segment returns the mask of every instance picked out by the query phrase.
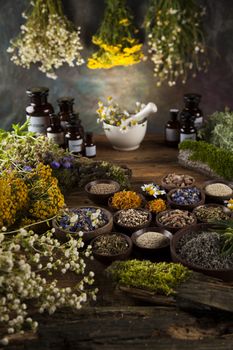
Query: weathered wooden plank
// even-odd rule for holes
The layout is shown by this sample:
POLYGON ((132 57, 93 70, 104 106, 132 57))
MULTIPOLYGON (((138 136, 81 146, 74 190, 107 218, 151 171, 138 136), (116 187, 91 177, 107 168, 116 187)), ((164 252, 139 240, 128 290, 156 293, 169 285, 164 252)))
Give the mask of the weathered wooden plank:
POLYGON ((178 311, 174 308, 158 307, 133 307, 129 308, 97 308, 81 310, 79 313, 70 313, 68 318, 67 311, 60 312, 53 316, 49 321, 41 316, 37 316, 40 322, 40 326, 37 339, 34 339, 29 342, 25 340, 23 348, 20 341, 15 340, 8 348, 9 350, 30 349, 36 350, 53 349, 80 349, 78 350, 87 349, 142 349, 146 348, 160 350, 187 350, 191 349, 206 350, 232 350, 233 332, 233 327, 232 318, 226 319, 224 315, 219 315, 208 324, 205 317, 201 317, 197 318, 185 312, 178 311))

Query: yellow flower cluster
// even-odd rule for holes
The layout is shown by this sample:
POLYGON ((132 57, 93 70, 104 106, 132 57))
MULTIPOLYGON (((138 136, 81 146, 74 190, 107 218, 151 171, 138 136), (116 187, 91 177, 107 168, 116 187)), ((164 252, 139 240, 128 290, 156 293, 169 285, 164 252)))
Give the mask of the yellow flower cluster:
POLYGON ((40 162, 33 171, 28 174, 28 180, 27 180, 30 185, 29 194, 31 201, 29 212, 30 216, 35 219, 44 220, 49 218, 57 214, 58 210, 64 206, 64 197, 61 192, 58 186, 58 182, 56 178, 52 176, 52 170, 49 165, 45 165, 40 162))
POLYGON ((5 172, 1 174, 0 181, 0 230, 4 226, 8 227, 14 224, 14 223, 18 217, 20 211, 26 208, 28 200, 28 190, 26 185, 23 180, 19 178, 16 172, 7 173, 5 172))
POLYGON ((107 69, 111 68, 115 66, 126 66, 135 64, 140 62, 143 58, 143 54, 141 50, 143 44, 138 44, 135 39, 131 39, 130 42, 131 46, 125 46, 120 44, 118 45, 109 45, 105 43, 101 40, 97 38, 93 39, 93 41, 95 44, 100 46, 100 50, 92 55, 92 57, 88 59, 88 65, 87 63, 88 68, 93 69, 100 69, 102 68, 107 69))
POLYGON ((111 201, 111 206, 112 204, 113 208, 118 210, 125 209, 139 208, 140 207, 142 203, 142 199, 141 198, 136 192, 131 191, 127 191, 123 190, 125 191, 121 191, 114 194, 111 201))
POLYGON ((57 213, 64 205, 64 198, 59 188, 57 179, 52 176, 52 170, 49 165, 45 165, 40 162, 35 169, 27 172, 16 171, 10 172, 3 172, 0 177, 0 230, 4 226, 8 228, 14 224, 18 226, 20 220, 20 226, 33 223, 39 220, 45 220, 57 214, 57 213))

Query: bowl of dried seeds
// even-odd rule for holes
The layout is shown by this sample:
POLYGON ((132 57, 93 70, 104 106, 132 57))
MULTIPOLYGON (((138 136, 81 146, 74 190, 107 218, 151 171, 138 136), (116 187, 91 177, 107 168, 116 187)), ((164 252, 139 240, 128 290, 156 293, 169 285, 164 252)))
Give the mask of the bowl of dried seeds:
MULTIPOLYGON (((224 235, 222 231, 223 227, 219 224, 207 224, 202 223, 185 228, 176 232, 171 239, 170 246, 172 260, 177 263, 179 263, 195 271, 199 272, 227 281, 233 281, 233 259, 232 248, 230 253, 226 251, 223 253, 224 244, 224 235)), ((229 231, 227 231, 226 239, 229 240, 229 231)), ((233 227, 231 230, 233 238, 233 227)))
POLYGON ((205 194, 206 197, 206 201, 210 203, 222 203, 226 200, 229 200, 233 195, 233 191, 232 187, 228 182, 219 180, 209 180, 211 181, 206 181, 203 185, 203 190, 205 194))
POLYGON ((169 256, 170 244, 170 240, 172 236, 172 233, 160 227, 148 227, 134 232, 131 237, 131 239, 134 245, 135 251, 136 251, 145 257, 151 260, 166 260, 169 256))
POLYGON ((112 196, 117 192, 120 191, 120 184, 117 182, 113 180, 107 179, 101 179, 93 181, 92 181, 85 185, 85 192, 86 192, 89 199, 95 203, 107 205, 108 201, 108 199, 112 196))
POLYGON ((127 259, 130 255, 132 251, 132 247, 133 247, 131 239, 127 236, 121 233, 116 233, 112 232, 112 233, 101 235, 95 238, 91 242, 92 250, 94 258, 105 264, 109 264, 116 260, 123 260, 127 259))
POLYGON ((152 216, 150 212, 147 210, 142 208, 138 208, 136 209, 125 209, 117 211, 113 216, 113 220, 114 226, 115 227, 117 231, 126 233, 127 234, 131 234, 136 231, 138 230, 149 226, 152 220, 152 216))

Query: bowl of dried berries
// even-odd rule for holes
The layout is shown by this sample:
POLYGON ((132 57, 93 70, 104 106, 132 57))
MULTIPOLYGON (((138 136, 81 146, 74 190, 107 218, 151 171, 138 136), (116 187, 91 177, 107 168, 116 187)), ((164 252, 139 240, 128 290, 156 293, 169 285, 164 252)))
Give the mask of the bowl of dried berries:
POLYGON ((207 203, 208 202, 215 203, 222 203, 226 200, 229 200, 233 195, 233 191, 232 187, 228 182, 219 180, 209 180, 211 181, 206 181, 203 185, 203 190, 205 194, 207 203))
POLYGON ((233 226, 228 227, 227 222, 223 225, 217 224, 199 224, 184 228, 185 229, 180 230, 172 237, 170 247, 172 260, 177 263, 179 263, 193 270, 227 281, 233 281, 233 226))
POLYGON ((93 181, 92 181, 87 184, 86 183, 85 190, 89 199, 96 203, 101 204, 107 205, 109 197, 110 198, 115 193, 119 191, 120 191, 120 184, 117 182, 113 180, 107 179, 101 179, 93 181))
POLYGON ((170 209, 165 211, 164 211, 157 214, 156 219, 156 224, 160 227, 174 233, 179 230, 187 226, 193 225, 197 223, 197 221, 195 215, 186 210, 174 209, 170 209))
POLYGON ((210 223, 224 220, 228 220, 230 219, 232 215, 232 211, 223 205, 214 203, 208 203, 210 204, 205 204, 197 207, 193 210, 193 214, 197 217, 198 222, 205 223, 210 223))
POLYGON ((144 257, 154 261, 162 260, 166 260, 169 258, 170 244, 170 240, 172 236, 171 232, 160 227, 148 227, 134 232, 131 237, 131 239, 134 245, 135 251, 139 253, 144 257))
POLYGON ((133 245, 131 240, 128 236, 121 233, 116 233, 112 232, 112 233, 101 235, 95 238, 91 242, 92 250, 94 258, 105 264, 109 264, 116 260, 124 260, 128 258, 131 254, 133 245))
POLYGON ((162 187, 169 191, 172 189, 177 188, 185 188, 190 187, 194 185, 195 181, 194 177, 191 176, 186 174, 182 174, 170 173, 168 174, 162 178, 161 183, 162 187))
POLYGON ((113 218, 111 213, 107 209, 91 206, 93 207, 81 207, 63 210, 53 219, 52 224, 55 229, 55 236, 61 241, 66 242, 69 236, 70 236, 79 238, 81 235, 84 242, 88 241, 97 236, 106 233, 111 232, 113 225, 113 218))
POLYGON ((115 227, 117 231, 126 233, 127 234, 131 234, 136 231, 138 230, 149 226, 152 220, 152 216, 150 212, 148 210, 141 208, 138 208, 134 209, 124 209, 116 212, 113 216, 114 227, 115 227))
POLYGON ((193 187, 185 188, 176 188, 171 190, 167 195, 167 200, 168 204, 171 208, 175 208, 183 210, 192 210, 196 207, 205 203, 205 195, 204 191, 194 186, 193 187))
POLYGON ((144 197, 140 194, 139 194, 134 191, 125 190, 114 193, 114 195, 109 198, 108 203, 109 208, 113 211, 116 211, 124 209, 135 209, 144 206, 145 202, 145 201, 144 197))

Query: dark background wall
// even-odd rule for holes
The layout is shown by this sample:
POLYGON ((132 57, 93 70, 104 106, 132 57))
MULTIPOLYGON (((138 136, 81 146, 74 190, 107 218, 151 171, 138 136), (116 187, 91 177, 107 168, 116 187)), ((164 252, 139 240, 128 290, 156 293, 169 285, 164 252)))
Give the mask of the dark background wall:
MULTIPOLYGON (((29 70, 16 66, 10 61, 10 57, 6 50, 9 45, 9 40, 17 35, 21 25, 24 21, 20 14, 27 8, 28 0, 0 0, 0 128, 9 128, 12 122, 25 121, 25 114, 24 110, 27 103, 25 91, 28 87, 37 86, 47 86, 51 90, 49 99, 57 109, 56 100, 59 96, 70 95, 76 98, 76 108, 79 112, 85 129, 100 133, 102 132, 101 127, 97 125, 95 111, 97 107, 97 101, 111 95, 125 108, 132 109, 136 101, 147 102, 151 101, 157 103, 158 111, 155 117, 149 121, 149 132, 161 132, 168 115, 169 108, 175 107, 182 108, 182 95, 187 92, 197 92, 202 94, 202 108, 207 115, 217 110, 222 110, 226 106, 233 107, 232 93, 233 87, 233 0, 198 0, 207 8, 207 14, 204 25, 209 51, 210 66, 207 74, 200 73, 197 78, 188 80, 186 85, 179 84, 171 88, 165 84, 160 88, 156 88, 156 81, 153 75, 153 66, 149 60, 130 67, 121 67, 108 70, 89 70, 85 66, 72 68, 65 66, 59 69, 57 81, 49 79, 34 66, 29 70)), ((102 19, 104 7, 104 0, 63 0, 64 10, 67 15, 77 26, 81 24, 82 30, 81 37, 85 48, 83 54, 87 58, 93 50, 91 43, 91 37, 97 29, 102 19)), ((137 26, 141 25, 149 0, 129 0, 128 3, 135 15, 137 26)))

